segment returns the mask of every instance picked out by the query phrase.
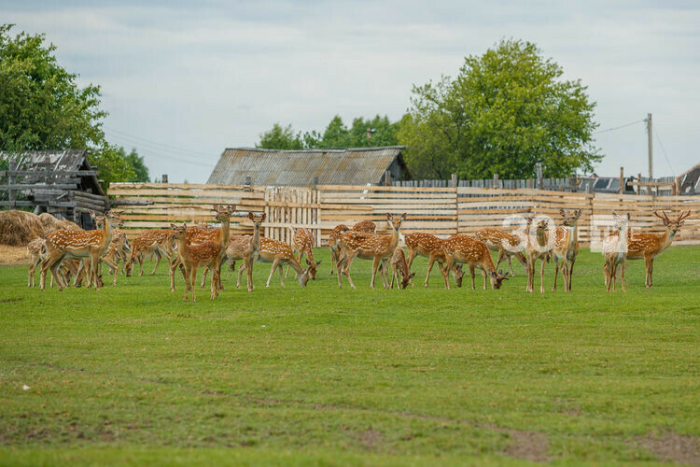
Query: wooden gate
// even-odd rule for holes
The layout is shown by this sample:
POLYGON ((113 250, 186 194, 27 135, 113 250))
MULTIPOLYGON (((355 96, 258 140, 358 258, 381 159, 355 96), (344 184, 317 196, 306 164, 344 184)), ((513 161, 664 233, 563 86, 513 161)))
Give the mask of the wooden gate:
POLYGON ((264 229, 264 236, 291 244, 292 240, 292 228, 308 228, 313 232, 317 248, 321 246, 320 192, 309 188, 293 187, 268 187, 265 192, 265 210, 267 217, 264 229))

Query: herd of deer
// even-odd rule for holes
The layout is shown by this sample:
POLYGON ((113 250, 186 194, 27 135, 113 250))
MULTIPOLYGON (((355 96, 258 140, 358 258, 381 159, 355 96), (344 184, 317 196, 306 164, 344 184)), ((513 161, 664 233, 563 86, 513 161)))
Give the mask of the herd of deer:
MULTIPOLYGON (((100 261, 110 266, 115 286, 120 260, 127 277, 131 276, 134 264, 138 262, 142 276, 144 258, 150 255, 157 257, 153 275, 163 257, 168 261, 171 289, 175 290, 175 272, 180 269, 186 284, 183 300, 187 301, 190 290, 194 302, 197 269, 204 268, 202 288, 208 272, 212 271, 210 299, 214 299, 223 288, 220 269, 227 260, 232 271, 237 261, 243 261, 238 270, 237 288, 241 285, 241 274, 246 270, 248 291, 253 291, 253 263, 257 261, 273 263, 266 284, 267 288, 276 270, 284 287, 283 266, 293 269, 301 286, 315 278, 321 261, 316 262, 313 253, 314 237, 310 230, 302 228, 293 232, 293 248, 287 243, 261 236, 260 229, 267 215, 247 214, 254 227, 253 235, 230 235, 230 220, 236 206, 214 205, 215 217, 222 227, 171 225, 170 229, 151 230, 138 235, 130 245, 121 229, 121 212, 111 211, 95 219, 98 229, 89 231, 60 230, 30 243, 27 250, 34 257, 29 269, 29 286, 34 286, 34 269, 41 263, 40 288, 44 290, 47 271, 51 271, 59 290, 69 285, 71 275, 74 279, 74 287, 84 282, 97 290, 101 286, 100 261), (307 268, 301 266, 305 255, 307 268)), ((493 289, 499 289, 503 281, 514 274, 511 260, 513 256, 525 267, 528 277, 526 292, 534 292, 535 264, 540 259, 540 292, 544 292, 545 262, 555 261, 554 291, 560 271, 563 277, 565 290, 572 291, 573 269, 579 249, 578 226, 581 210, 561 211, 562 225, 550 227, 548 220, 529 217, 522 236, 512 235, 500 229, 484 228, 474 236, 456 235, 444 240, 428 233, 411 233, 404 236, 408 258, 400 244, 400 229, 407 215, 395 216, 387 212, 386 217, 392 229, 391 235, 376 234, 376 224, 365 220, 353 226, 339 225, 330 232, 328 243, 331 255, 331 274, 337 273, 338 286, 342 288, 342 275, 355 288, 349 271, 356 257, 373 261, 370 287, 374 289, 376 276, 379 271, 385 288, 393 288, 395 281, 402 290, 412 283, 411 265, 418 254, 429 259, 424 285, 427 286, 434 263, 438 262, 446 288, 450 288, 450 273, 461 288, 465 265, 469 267, 472 289, 475 289, 475 268, 482 271, 485 290, 489 281, 493 289), (510 273, 496 269, 505 258, 509 262, 510 273), (490 251, 499 253, 495 266, 490 251), (389 266, 392 270, 392 277, 389 283, 389 266)), ((621 269, 621 287, 625 291, 624 272, 626 259, 644 259, 646 266, 645 286, 652 287, 653 260, 670 245, 690 211, 683 212, 674 220, 655 211, 667 229, 663 234, 643 233, 631 234, 629 228, 630 217, 614 215, 614 230, 603 240, 604 273, 607 290, 616 289, 617 269, 621 269)))

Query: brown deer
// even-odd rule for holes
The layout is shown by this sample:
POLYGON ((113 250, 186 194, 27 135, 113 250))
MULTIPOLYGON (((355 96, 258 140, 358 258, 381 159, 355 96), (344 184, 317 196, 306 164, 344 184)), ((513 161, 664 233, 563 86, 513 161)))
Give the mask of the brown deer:
MULTIPOLYGON (((665 213, 660 214, 656 211, 652 212, 656 217, 660 218, 666 228, 666 232, 660 234, 644 233, 632 234, 628 233, 628 248, 626 260, 631 260, 644 259, 645 263, 645 285, 647 288, 652 287, 653 262, 655 258, 671 245, 677 233, 683 225, 685 220, 691 213, 691 211, 683 211, 675 220, 671 220, 665 213)), ((614 231, 612 235, 616 235, 614 231)))
POLYGON ((553 287, 552 291, 556 291, 557 277, 560 269, 559 260, 561 260, 561 272, 565 282, 565 291, 572 291, 572 284, 573 268, 579 250, 578 235, 578 221, 581 215, 581 209, 566 211, 560 208, 560 213, 564 219, 562 226, 557 226, 553 233, 553 238, 552 251, 555 261, 555 271, 553 287))
POLYGON ((606 237, 603 242, 602 249, 605 261, 604 268, 605 283, 609 293, 612 284, 613 291, 616 291, 616 276, 618 265, 621 269, 621 284, 623 292, 625 292, 624 274, 626 257, 628 253, 628 233, 630 218, 629 212, 626 216, 619 216, 613 212, 614 222, 614 233, 606 237))
POLYGON ((508 279, 508 272, 504 276, 502 271, 496 271, 490 252, 486 244, 480 241, 466 235, 455 235, 446 240, 443 245, 443 249, 446 259, 446 263, 442 271, 446 288, 450 290, 449 273, 455 263, 467 264, 471 275, 472 289, 475 290, 475 268, 481 269, 484 279, 484 291, 487 287, 487 275, 490 280, 492 289, 496 290, 500 288, 503 281, 508 279))
POLYGON ((328 244, 331 256, 331 265, 330 274, 333 275, 334 271, 339 260, 338 255, 338 241, 341 235, 349 231, 351 229, 344 224, 340 224, 332 229, 333 230, 329 233, 328 244))
MULTIPOLYGON (((410 269, 415 258, 418 255, 429 258, 429 263, 426 277, 423 286, 428 287, 429 278, 435 262, 437 261, 441 270, 446 260, 443 249, 445 240, 439 238, 433 235, 424 233, 412 233, 404 236, 408 252, 408 268, 410 269)), ((461 265, 455 264, 452 268, 452 273, 456 283, 457 287, 461 287, 464 273, 461 265)))
POLYGON ((36 238, 27 245, 27 252, 32 258, 28 271, 28 287, 34 287, 35 283, 35 268, 40 264, 43 259, 43 251, 45 247, 45 240, 42 238, 36 238))
POLYGON ((549 260, 550 250, 551 249, 548 243, 548 236, 547 232, 548 224, 548 220, 542 220, 537 223, 533 238, 532 225, 533 219, 528 219, 528 243, 526 249, 527 255, 528 277, 528 282, 526 288, 526 292, 534 292, 534 284, 535 266, 538 259, 542 260, 540 273, 541 281, 540 293, 544 293, 544 280, 545 262, 549 260))
POLYGON ((172 257, 176 255, 172 247, 172 232, 170 229, 146 230, 135 238, 132 242, 130 255, 125 265, 125 272, 127 277, 131 277, 133 269, 134 263, 138 262, 139 266, 139 277, 143 275, 143 265, 145 257, 152 254, 156 256, 156 262, 153 269, 150 274, 154 276, 162 258, 165 258, 170 266, 172 257))
POLYGON ((386 213, 387 220, 394 230, 391 236, 373 234, 351 231, 341 235, 339 242, 340 254, 340 259, 337 265, 338 275, 338 286, 342 288, 341 274, 345 274, 351 287, 356 289, 350 276, 350 267, 356 257, 373 260, 373 270, 370 288, 374 288, 377 269, 382 265, 381 277, 385 288, 389 288, 386 262, 390 259, 398 245, 400 234, 400 226, 406 218, 406 212, 396 219, 392 214, 386 213))
POLYGON ((410 273, 410 271, 403 248, 397 247, 394 252, 390 261, 393 272, 391 283, 391 288, 393 289, 395 280, 399 289, 405 289, 409 284, 413 286, 411 279, 415 277, 415 273, 410 273), (401 275, 401 279, 399 279, 399 272, 401 275))
POLYGON ((110 211, 105 214, 106 220, 103 230, 82 231, 60 230, 50 233, 46 240, 46 251, 45 258, 42 262, 40 285, 42 291, 45 290, 45 283, 46 273, 50 269, 58 285, 59 290, 68 285, 57 275, 62 259, 67 258, 84 258, 89 259, 88 286, 94 283, 96 291, 99 287, 97 280, 97 267, 101 256, 106 252, 112 239, 112 228, 120 222, 121 212, 110 211))
POLYGON ((187 235, 187 225, 178 226, 171 223, 172 237, 178 244, 178 252, 179 264, 184 276, 185 282, 185 293, 182 301, 188 301, 188 293, 191 289, 193 302, 196 302, 195 283, 196 285, 196 272, 199 267, 209 267, 213 272, 213 276, 211 282, 211 294, 210 299, 213 300, 218 294, 218 264, 222 248, 222 244, 212 241, 206 241, 197 245, 188 244, 186 239, 187 235))
MULTIPOLYGON (((254 233, 252 236, 246 235, 247 236, 239 235, 230 237, 226 253, 227 258, 231 261, 231 269, 235 270, 235 262, 238 260, 243 260, 247 274, 248 286, 248 292, 254 291, 253 278, 253 263, 257 255, 260 248, 260 232, 261 224, 266 220, 266 212, 259 216, 255 216, 251 211, 247 216, 254 223, 254 233)), ((240 274, 238 275, 237 289, 240 287, 240 274)))
MULTIPOLYGON (((321 261, 316 262, 313 254, 313 249, 315 242, 313 234, 309 229, 301 228, 296 230, 291 227, 290 228, 293 234, 292 241, 293 249, 299 253, 298 261, 301 265, 304 255, 308 256, 309 266, 309 275, 311 280, 315 280, 318 266, 321 262, 321 261)), ((288 266, 286 276, 288 274, 289 268, 288 266)))
POLYGON ((512 258, 514 255, 527 271, 527 261, 521 250, 524 246, 519 238, 500 229, 494 228, 485 228, 476 232, 474 238, 485 243, 490 250, 498 253, 496 264, 497 269, 501 262, 507 258, 511 276, 515 276, 512 266, 512 258))
MULTIPOLYGON (((304 270, 296 258, 290 246, 284 242, 264 237, 260 237, 260 246, 257 257, 257 261, 273 264, 265 287, 270 287, 270 282, 275 271, 279 268, 281 286, 284 287, 284 281, 283 277, 282 266, 288 265, 294 269, 297 274, 298 283, 304 288, 309 280, 309 270, 304 270)), ((238 283, 243 272, 247 267, 245 263, 240 266, 238 273, 238 283)), ((311 265, 307 259, 307 265, 311 265)), ((251 280, 249 275, 249 281, 251 280)))
POLYGON ((357 232, 363 232, 367 233, 376 234, 377 227, 375 223, 369 220, 365 220, 357 223, 353 226, 351 230, 357 232))

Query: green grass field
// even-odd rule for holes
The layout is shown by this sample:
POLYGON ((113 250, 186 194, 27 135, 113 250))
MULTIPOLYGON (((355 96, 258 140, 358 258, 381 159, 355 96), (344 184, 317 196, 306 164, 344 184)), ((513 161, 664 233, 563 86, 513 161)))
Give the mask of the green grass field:
POLYGON ((444 290, 439 272, 435 269, 429 289, 422 286, 427 260, 415 261, 415 286, 406 290, 369 290, 370 262, 357 260, 352 271, 358 290, 338 289, 335 277, 328 274, 328 250, 317 250, 324 261, 316 281, 301 289, 290 275, 283 290, 276 275, 269 289, 264 287, 270 265, 256 264, 256 291, 236 290, 232 272, 224 273, 226 290, 212 303, 206 290, 199 290, 199 303, 182 303, 182 277, 171 294, 164 266, 153 276, 118 278, 118 286, 94 290, 27 289, 25 267, 0 267, 0 464, 248 464, 519 464, 528 460, 570 464, 644 461, 700 463, 700 247, 673 247, 656 260, 653 289, 644 289, 644 263, 630 262, 627 293, 606 294, 603 284, 601 256, 583 249, 576 265, 573 293, 551 292, 553 265, 547 265, 547 294, 526 294, 524 270, 519 264, 515 276, 498 291, 471 288, 444 290))

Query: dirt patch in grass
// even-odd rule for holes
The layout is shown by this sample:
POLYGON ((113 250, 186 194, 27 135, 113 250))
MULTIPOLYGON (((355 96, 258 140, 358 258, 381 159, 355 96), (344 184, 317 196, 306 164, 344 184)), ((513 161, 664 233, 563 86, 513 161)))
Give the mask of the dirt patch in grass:
POLYGON ((655 455, 659 460, 666 461, 671 461, 679 464, 700 466, 700 437, 688 435, 682 435, 675 433, 667 433, 658 435, 651 435, 639 440, 639 444, 655 455))
POLYGON ((0 265, 17 265, 28 264, 31 262, 31 258, 27 251, 27 246, 13 246, 2 244, 0 244, 0 265))
POLYGON ((515 430, 502 430, 509 434, 512 442, 505 451, 505 455, 511 457, 525 460, 533 462, 548 462, 549 458, 547 454, 548 440, 544 433, 536 432, 530 432, 515 430))

